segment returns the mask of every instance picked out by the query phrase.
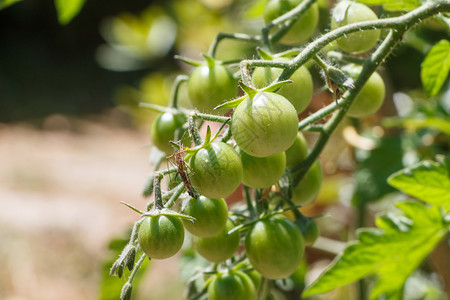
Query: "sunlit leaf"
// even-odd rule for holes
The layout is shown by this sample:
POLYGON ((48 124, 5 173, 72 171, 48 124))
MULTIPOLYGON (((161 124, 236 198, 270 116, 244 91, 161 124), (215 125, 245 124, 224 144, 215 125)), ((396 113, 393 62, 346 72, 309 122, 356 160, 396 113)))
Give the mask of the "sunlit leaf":
POLYGON ((446 40, 441 40, 433 46, 426 56, 421 66, 421 76, 422 82, 426 92, 429 96, 433 96, 437 95, 440 90, 445 82, 450 70, 450 41, 446 40))
POLYGON ((407 168, 396 173, 389 177, 388 182, 391 185, 407 194, 429 203, 437 205, 450 205, 450 180, 447 167, 445 165, 430 161, 424 161, 412 167, 407 168))
POLYGON ((358 0, 358 2, 359 2, 371 5, 383 5, 384 9, 392 11, 396 11, 411 10, 416 8, 420 6, 422 1, 418 0, 358 0))
POLYGON ((58 15, 58 19, 60 24, 65 25, 69 23, 81 10, 86 0, 55 0, 55 4, 58 15))
POLYGON ((0 9, 3 9, 11 5, 20 1, 23 1, 21 0, 0 0, 0 9))
POLYGON ((429 128, 437 130, 442 132, 450 136, 450 121, 436 117, 414 118, 413 117, 407 118, 398 118, 394 117, 392 118, 388 118, 383 121, 383 126, 388 127, 403 127, 410 130, 415 130, 425 128, 429 128))
POLYGON ((378 223, 384 224, 384 229, 376 228, 361 230, 358 235, 359 240, 350 244, 341 255, 337 257, 329 268, 311 285, 303 292, 305 297, 330 291, 336 288, 356 281, 371 274, 376 275, 377 280, 369 299, 377 299, 381 296, 385 299, 401 299, 403 286, 407 278, 445 235, 447 231, 447 226, 444 222, 438 207, 427 207, 417 202, 409 202, 396 205, 403 213, 402 217, 410 220, 411 225, 409 230, 400 230, 396 224, 378 220, 378 223))

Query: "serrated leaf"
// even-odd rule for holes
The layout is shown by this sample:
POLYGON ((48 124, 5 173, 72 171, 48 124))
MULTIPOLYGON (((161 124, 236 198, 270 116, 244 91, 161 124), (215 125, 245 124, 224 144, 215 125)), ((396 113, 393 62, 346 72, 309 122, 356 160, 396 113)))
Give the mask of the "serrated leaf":
POLYGON ((438 207, 426 207, 419 203, 402 203, 397 206, 405 216, 411 220, 412 225, 408 231, 400 231, 391 226, 388 231, 377 228, 364 229, 359 232, 358 236, 359 240, 350 244, 341 255, 336 258, 331 266, 311 285, 302 293, 305 297, 330 291, 336 288, 356 281, 368 275, 373 274, 378 278, 369 299, 376 299, 382 295, 386 299, 401 299, 403 285, 407 278, 436 245, 446 235, 447 229, 438 207))
POLYGON ((426 92, 429 96, 433 96, 437 95, 440 90, 445 82, 450 70, 450 41, 446 40, 441 40, 433 46, 426 56, 421 66, 421 79, 426 92))
POLYGON ((411 10, 416 8, 420 6, 422 1, 418 0, 358 0, 358 2, 364 3, 370 5, 381 5, 387 10, 392 11, 396 11, 411 10))
POLYGON ((20 1, 23 1, 21 0, 0 0, 0 10, 5 8, 20 1))
POLYGON ((423 161, 423 162, 395 173, 388 178, 388 183, 392 186, 404 192, 425 202, 436 205, 450 205, 450 182, 448 170, 445 165, 431 161, 423 161))
POLYGON ((69 23, 76 15, 78 15, 82 8, 86 0, 55 0, 55 5, 57 12, 58 16, 58 20, 60 24, 65 25, 69 23))

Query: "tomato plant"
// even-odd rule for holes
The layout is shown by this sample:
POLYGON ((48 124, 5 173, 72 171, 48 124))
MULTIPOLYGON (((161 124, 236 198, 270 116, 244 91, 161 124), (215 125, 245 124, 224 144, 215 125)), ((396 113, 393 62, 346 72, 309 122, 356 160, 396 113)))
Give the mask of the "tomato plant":
POLYGON ((190 160, 189 165, 192 171, 191 181, 195 189, 199 191, 203 195, 210 198, 219 198, 228 196, 237 189, 241 182, 242 178, 242 164, 238 154, 227 144, 222 142, 212 142, 206 147, 196 152, 190 160))
POLYGON ((236 108, 233 114, 231 131, 238 146, 245 152, 253 156, 260 157, 269 156, 284 151, 291 146, 294 141, 297 134, 297 112, 290 102, 282 96, 274 93, 266 92, 258 92, 252 97, 245 98, 236 108))
MULTIPOLYGON (((286 35, 284 35, 281 41, 286 43, 293 44, 299 43, 304 41, 308 39, 315 31, 318 23, 319 17, 318 7, 317 4, 313 4, 305 13, 303 16, 302 16, 295 22, 286 35)), ((264 8, 264 14, 263 14, 265 22, 268 23, 293 9, 303 1, 301 0, 290 0, 286 1, 282 0, 269 0, 266 4, 264 8)))
MULTIPOLYGON (((313 83, 312 78, 308 70, 304 65, 293 73, 289 79, 294 82, 281 87, 278 93, 290 101, 298 113, 303 112, 307 107, 312 99, 313 87, 313 83)), ((278 68, 267 68, 259 67, 254 70, 252 78, 256 88, 262 88, 269 85, 277 79, 282 72, 282 69, 278 68)), ((279 58, 276 60, 287 61, 287 59, 279 58)))
POLYGON ((225 226, 228 216, 228 208, 224 198, 212 199, 201 196, 196 199, 192 197, 182 209, 182 213, 195 218, 194 222, 187 220, 182 220, 185 229, 196 236, 203 237, 211 237, 217 235, 225 226))
MULTIPOLYGON (((333 14, 331 20, 331 28, 334 29, 350 24, 365 21, 369 21, 378 19, 375 13, 370 8, 363 4, 351 1, 340 1, 333 10, 333 14)), ((344 51, 354 53, 360 53, 365 52, 373 48, 376 44, 380 36, 380 30, 365 30, 367 31, 356 32, 348 34, 345 38, 338 39, 337 42, 338 46, 344 51)))
POLYGON ((235 227, 232 221, 228 220, 225 227, 217 234, 215 236, 202 238, 198 237, 194 238, 194 243, 196 251, 203 257, 211 262, 220 263, 233 256, 237 250, 239 246, 240 235, 238 231, 235 231, 230 234, 227 233, 235 227))
POLYGON ((246 234, 245 241, 245 249, 248 257, 253 267, 266 278, 273 279, 279 279, 286 278, 294 272, 300 263, 303 256, 305 247, 301 231, 290 220, 283 216, 280 215, 260 220, 253 225, 246 234))
POLYGON ((176 254, 180 249, 184 240, 184 229, 181 221, 177 217, 161 215, 154 216, 145 217, 145 218, 139 228, 138 236, 139 244, 143 251, 152 259, 166 259, 176 254))
POLYGON ((255 157, 248 154, 241 150, 239 152, 243 167, 243 175, 242 182, 246 185, 253 188, 265 188, 270 186, 276 183, 282 176, 284 172, 286 165, 286 156, 284 152, 281 152, 270 156, 262 157, 255 157))
MULTIPOLYGON (((156 103, 141 103, 142 107, 162 113, 155 124, 154 145, 167 153, 163 146, 173 139, 175 166, 163 168, 164 155, 159 152, 151 157, 154 171, 145 184, 143 196, 152 196, 144 211, 132 208, 146 218, 136 222, 128 244, 110 272, 122 276, 124 267, 128 267, 131 273, 124 288, 125 294, 145 256, 158 258, 149 245, 157 243, 161 235, 147 229, 153 210, 165 213, 158 218, 175 219, 192 234, 182 254, 183 276, 187 278, 187 299, 233 299, 274 298, 297 299, 316 295, 359 281, 361 299, 401 298, 413 271, 448 232, 448 158, 437 157, 435 162, 411 167, 388 180, 391 184, 428 204, 395 202, 399 211, 374 218, 367 206, 373 201, 390 201, 386 195, 395 191, 387 185, 387 170, 438 153, 448 154, 446 140, 448 129, 444 120, 449 118, 447 78, 450 67, 446 63, 450 50, 446 35, 429 35, 419 35, 420 30, 430 30, 425 26, 410 28, 432 17, 446 22, 450 4, 449 0, 421 3, 417 1, 334 1, 331 8, 321 2, 320 19, 316 0, 271 0, 255 2, 244 15, 255 20, 247 23, 244 33, 218 33, 210 42, 204 62, 199 63, 181 55, 196 52, 177 45, 178 59, 196 66, 190 75, 179 74, 173 82, 168 107, 156 103), (412 45, 415 50, 428 51, 421 66, 424 91, 420 96, 403 91, 391 94, 384 81, 392 77, 390 54, 412 45), (308 273, 317 271, 315 262, 327 260, 335 257, 329 268, 313 284, 305 283, 308 273), (378 111, 385 99, 395 99, 390 110, 398 109, 398 116, 386 119, 381 110, 376 117, 357 120, 378 111), (183 87, 187 88, 193 107, 182 106, 183 87), (432 187, 439 190, 440 196, 428 197, 424 191, 432 187), (181 129, 186 129, 193 142, 180 140, 181 129), (136 264, 130 257, 140 252, 144 252, 136 264), (399 127, 409 130, 407 137, 399 135, 399 127), (363 229, 367 222, 377 224, 378 228, 363 229), (412 147, 421 142, 431 144, 435 147, 412 147), (176 183, 165 185, 167 178, 179 178, 176 183), (237 53, 241 44, 248 50, 237 53), (383 74, 376 70, 385 63, 383 74), (419 230, 422 223, 431 230, 419 230), (348 237, 357 238, 346 246, 348 237), (151 239, 145 238, 148 231, 154 235, 151 239), (392 281, 390 272, 397 274, 392 281), (350 230, 360 229, 358 235, 350 230)), ((180 246, 170 236, 183 230, 167 230, 163 245, 153 247, 173 256, 180 246)), ((232 22, 237 28, 241 14, 234 10, 241 5, 237 0, 219 12, 236 12, 232 22)), ((200 25, 190 35, 200 38, 200 25)))
POLYGON ((229 271, 224 273, 219 273, 213 278, 208 287, 208 295, 210 300, 250 300, 255 299, 256 294, 254 285, 249 276, 242 272, 238 271, 229 271))

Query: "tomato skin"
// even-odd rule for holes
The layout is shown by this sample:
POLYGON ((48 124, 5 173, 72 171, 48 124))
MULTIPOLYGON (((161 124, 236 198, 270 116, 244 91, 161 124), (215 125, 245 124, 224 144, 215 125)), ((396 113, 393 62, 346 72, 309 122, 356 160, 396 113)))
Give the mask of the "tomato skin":
POLYGON ((214 199, 207 198, 203 196, 199 196, 197 199, 191 198, 182 209, 183 214, 191 216, 195 218, 194 223, 188 220, 182 219, 182 222, 186 230, 188 230, 193 235, 201 237, 211 237, 220 233, 225 226, 228 218, 228 208, 224 198, 214 199))
POLYGON ((274 93, 266 92, 258 92, 252 100, 248 97, 243 100, 236 108, 232 116, 232 121, 231 130, 237 145, 245 152, 250 155, 258 157, 263 157, 282 152, 291 146, 294 141, 297 134, 298 118, 296 110, 288 100, 282 96, 274 93))
POLYGON ((297 267, 300 263, 303 256, 305 247, 302 234, 300 230, 292 221, 281 215, 277 215, 269 218, 263 219, 255 223, 248 231, 245 238, 245 249, 249 260, 255 269, 265 277, 269 279, 282 279, 287 277, 294 273, 297 267))
POLYGON ((228 220, 225 227, 221 231, 220 233, 212 237, 203 238, 195 237, 194 240, 194 245, 196 250, 201 256, 210 261, 216 263, 220 263, 233 256, 237 250, 239 246, 239 242, 240 238, 238 230, 229 235, 228 232, 234 228, 234 225, 232 221, 228 220))
POLYGON ((323 172, 319 161, 316 161, 306 173, 300 182, 293 188, 292 199, 293 203, 297 205, 301 205, 303 206, 308 204, 312 202, 319 193, 323 178, 323 172))
POLYGON ((304 160, 307 156, 309 149, 308 143, 302 133, 299 132, 293 144, 285 151, 286 157, 286 166, 290 168, 294 167, 304 160))
POLYGON ((319 228, 317 224, 312 219, 308 219, 308 220, 304 229, 303 235, 304 239, 306 245, 313 245, 315 241, 316 241, 320 234, 319 228))
MULTIPOLYGON (((175 133, 177 129, 181 127, 184 122, 184 118, 182 116, 178 116, 171 113, 162 113, 155 118, 152 123, 150 133, 153 144, 160 150, 168 154, 172 153, 174 149, 168 141, 175 141, 175 133)), ((180 131, 180 138, 182 134, 180 131)))
MULTIPOLYGON (((360 3, 349 1, 340 1, 335 7, 332 14, 331 23, 331 28, 332 30, 349 24, 366 21, 374 20, 378 19, 377 15, 367 6, 360 3), (345 17, 341 20, 339 19, 343 16, 345 17)), ((362 31, 357 31, 349 34, 337 40, 337 45, 343 50, 350 53, 363 53, 373 48, 376 44, 380 36, 380 30, 366 30, 362 31)))
POLYGON ((224 110, 212 110, 217 106, 224 102, 233 98, 237 95, 237 82, 230 71, 222 65, 218 64, 214 64, 214 66, 209 66, 205 64, 195 68, 191 74, 187 82, 189 98, 193 106, 201 112, 205 113, 220 114, 224 112, 224 110))
MULTIPOLYGON (((311 101, 313 92, 313 81, 311 75, 306 67, 302 66, 293 73, 289 79, 294 82, 286 84, 279 89, 277 93, 283 96, 290 101, 298 113, 302 112, 307 108, 311 101)), ((276 80, 283 70, 280 68, 272 68, 256 67, 252 75, 253 81, 256 88, 262 88, 267 86, 276 80)), ((289 61, 288 59, 278 58, 277 61, 289 61)))
MULTIPOLYGON (((360 118, 368 116, 376 112, 382 105, 384 101, 385 97, 385 85, 383 80, 381 76, 375 71, 369 78, 363 87, 354 100, 347 112, 347 115, 351 117, 360 118)), ((359 66, 352 65, 348 65, 341 68, 345 71, 350 74, 353 78, 357 78, 362 68, 359 66)))
MULTIPOLYGON (((318 24, 319 16, 319 12, 317 4, 313 4, 295 23, 291 28, 283 37, 281 40, 283 43, 294 44, 302 42, 308 39, 314 33, 316 28, 318 24)), ((266 25, 278 17, 291 10, 301 3, 304 0, 269 0, 266 4, 263 14, 266 25)))
POLYGON ((281 152, 270 156, 264 157, 255 157, 250 155, 239 149, 238 153, 240 155, 243 167, 243 177, 242 182, 246 185, 253 188, 265 188, 269 187, 277 182, 282 176, 284 172, 286 165, 286 156, 284 152, 281 152))
POLYGON ((152 259, 166 259, 176 254, 180 249, 184 240, 184 228, 180 220, 176 217, 172 216, 159 215, 157 216, 150 216, 146 217, 139 227, 138 238, 139 243, 143 251, 152 259))
POLYGON ((225 143, 221 142, 212 142, 211 144, 195 153, 189 162, 190 167, 194 173, 190 177, 192 185, 202 195, 209 198, 223 198, 228 196, 236 190, 241 183, 243 170, 242 169, 242 164, 239 155, 234 151, 232 147, 225 143))
POLYGON ((238 271, 229 271, 229 272, 217 274, 212 280, 208 287, 208 292, 209 300, 254 300, 256 296, 256 292, 253 283, 249 277, 244 272, 238 271))

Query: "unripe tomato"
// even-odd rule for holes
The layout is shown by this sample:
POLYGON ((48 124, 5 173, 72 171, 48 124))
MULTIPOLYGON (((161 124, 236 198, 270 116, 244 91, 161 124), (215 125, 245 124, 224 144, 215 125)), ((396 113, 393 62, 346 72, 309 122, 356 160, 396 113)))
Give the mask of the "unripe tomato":
POLYGON ((228 196, 235 191, 242 181, 242 164, 239 155, 234 151, 232 147, 225 143, 221 142, 212 142, 211 144, 195 153, 189 162, 192 173, 190 177, 192 185, 200 194, 210 198, 223 198, 228 196))
POLYGON ((294 204, 299 205, 306 205, 312 202, 315 198, 319 192, 322 182, 323 178, 323 174, 321 166, 319 161, 316 161, 306 173, 300 182, 294 187, 292 195, 292 200, 294 204))
POLYGON ((318 225, 312 219, 308 219, 307 223, 306 221, 306 226, 304 229, 303 235, 304 239, 306 245, 313 245, 319 236, 320 233, 318 225))
MULTIPOLYGON (((313 83, 312 78, 308 70, 305 66, 302 66, 293 73, 289 79, 294 82, 286 84, 276 92, 288 99, 295 108, 298 114, 306 109, 311 101, 313 92, 313 83)), ((279 68, 272 68, 256 67, 252 75, 253 81, 256 88, 262 88, 269 85, 276 80, 283 70, 279 68)), ((288 59, 279 58, 280 61, 288 61, 288 59)))
MULTIPOLYGON (((351 1, 340 1, 333 10, 331 21, 331 29, 335 29, 349 24, 366 21, 377 20, 378 18, 374 12, 367 6, 363 4, 351 1)), ((363 31, 357 31, 349 34, 337 40, 338 46, 343 50, 350 53, 360 53, 365 52, 373 48, 376 44, 380 36, 380 30, 365 30, 363 31)))
MULTIPOLYGON (((374 72, 369 78, 351 105, 346 115, 353 117, 358 118, 366 117, 376 112, 382 105, 384 101, 385 97, 385 86, 384 82, 382 78, 378 73, 374 72)), ((351 65, 343 66, 343 70, 347 72, 354 78, 358 76, 362 68, 359 66, 351 65)))
POLYGON ((185 229, 195 236, 204 237, 211 237, 220 233, 225 226, 228 218, 228 208, 224 198, 214 199, 207 198, 203 196, 199 196, 197 199, 191 198, 182 209, 183 214, 191 216, 195 218, 195 221, 191 222, 190 220, 182 220, 185 229))
POLYGON ((304 160, 307 156, 309 149, 308 143, 302 133, 299 132, 293 144, 285 151, 286 157, 286 166, 290 168, 294 167, 304 160))
POLYGON ((245 152, 253 156, 260 157, 268 156, 282 152, 289 148, 294 141, 297 134, 298 118, 296 110, 288 100, 282 96, 275 93, 265 92, 259 92, 251 99, 247 96, 236 108, 233 114, 231 130, 234 138, 238 146, 245 152))
POLYGON ((260 220, 253 225, 246 234, 245 241, 245 249, 249 260, 255 269, 265 277, 269 279, 282 279, 287 277, 294 273, 297 267, 300 263, 303 256, 305 247, 302 234, 300 230, 292 221, 281 215, 277 215, 272 217, 260 220))
MULTIPOLYGON (((153 143, 158 149, 168 154, 172 153, 174 149, 168 141, 175 141, 175 134, 176 130, 181 128, 185 120, 184 116, 175 115, 169 112, 158 115, 153 121, 151 127, 151 132, 150 132, 153 143)), ((180 131, 178 136, 181 138, 184 132, 180 131)))
MULTIPOLYGON (((290 44, 298 43, 302 42, 306 40, 314 33, 318 23, 319 17, 318 5, 314 4, 295 22, 295 23, 290 29, 283 37, 281 40, 282 42, 290 44)), ((269 0, 265 6, 263 14, 266 24, 269 23, 278 17, 282 15, 291 10, 300 4, 304 0, 269 0)))
POLYGON ((237 82, 229 70, 225 66, 218 64, 211 66, 205 64, 195 68, 191 74, 187 83, 188 87, 188 92, 190 100, 193 106, 201 112, 219 114, 224 111, 214 111, 213 108, 228 100, 234 98, 237 94, 237 82))
POLYGON ((253 188, 266 188, 276 183, 282 176, 284 172, 286 165, 286 157, 284 152, 279 153, 265 157, 258 157, 252 156, 248 154, 241 150, 239 150, 239 155, 240 155, 243 167, 243 177, 242 182, 246 185, 253 188))
POLYGON ((203 238, 197 237, 194 238, 194 245, 197 252, 203 257, 211 262, 220 263, 233 256, 237 250, 239 245, 240 236, 238 231, 233 232, 231 235, 227 233, 235 227, 232 221, 228 220, 226 226, 222 229, 220 233, 212 237, 203 238))
POLYGON ((250 278, 244 272, 238 271, 231 271, 227 272, 218 274, 213 278, 208 287, 208 292, 209 300, 254 300, 256 296, 255 288, 250 278))
POLYGON ((144 219, 139 228, 138 235, 138 239, 140 246, 147 256, 153 259, 163 259, 168 258, 176 254, 180 249, 184 240, 184 229, 182 223, 178 218, 173 216, 158 215, 156 216, 149 216, 144 219))

